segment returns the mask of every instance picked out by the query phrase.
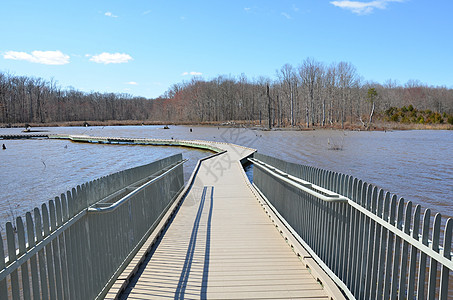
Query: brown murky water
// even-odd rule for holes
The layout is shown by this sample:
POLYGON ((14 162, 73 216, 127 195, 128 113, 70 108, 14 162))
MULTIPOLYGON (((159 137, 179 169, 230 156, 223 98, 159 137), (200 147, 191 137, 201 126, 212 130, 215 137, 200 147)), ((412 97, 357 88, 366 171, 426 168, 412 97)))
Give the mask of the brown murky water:
MULTIPOLYGON (((258 149, 260 153, 271 155, 293 162, 310 165, 352 175, 398 195, 447 216, 453 217, 453 131, 346 132, 329 130, 303 131, 259 131, 231 128, 174 126, 164 131, 161 126, 128 126, 126 127, 99 127, 43 128, 51 133, 86 134, 97 136, 109 136, 188 139, 199 139, 230 142, 258 149), (330 150, 336 148, 342 150, 330 150)), ((176 147, 159 147, 145 146, 85 144, 43 139, 44 140, 12 140, 0 141, 7 146, 7 150, 0 150, 0 225, 17 215, 21 215, 57 195, 79 184, 124 169, 144 164, 175 153, 181 153, 190 160, 185 166, 186 179, 190 174, 199 158, 207 156, 209 152, 176 147)), ((0 129, 0 134, 8 134, 19 133, 21 129, 0 129)))

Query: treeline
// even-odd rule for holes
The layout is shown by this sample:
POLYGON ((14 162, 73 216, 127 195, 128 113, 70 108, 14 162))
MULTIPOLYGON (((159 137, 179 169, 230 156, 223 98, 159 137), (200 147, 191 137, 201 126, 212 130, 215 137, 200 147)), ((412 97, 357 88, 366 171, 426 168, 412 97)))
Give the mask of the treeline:
POLYGON ((57 85, 55 81, 47 81, 40 78, 27 77, 23 76, 16 76, 0 73, 0 123, 6 124, 21 123, 43 123, 77 121, 135 120, 146 120, 150 118, 154 102, 148 99, 141 97, 133 97, 127 94, 101 93, 86 93, 73 89, 63 89, 57 85))
POLYGON ((384 112, 383 115, 384 120, 387 121, 400 123, 407 124, 442 124, 447 123, 453 126, 453 115, 450 115, 445 112, 442 114, 433 111, 429 109, 425 110, 419 110, 415 108, 411 105, 407 106, 409 107, 404 106, 400 108, 395 107, 391 107, 384 112))
MULTIPOLYGON (((389 115, 384 113, 392 107, 413 107, 421 111, 431 111, 442 116, 453 115, 453 90, 442 87, 431 87, 416 81, 410 81, 403 86, 390 80, 382 84, 363 80, 353 65, 346 62, 335 63, 328 65, 307 57, 298 67, 287 64, 280 68, 273 79, 265 77, 250 79, 243 75, 237 77, 221 76, 208 80, 198 77, 171 86, 166 93, 157 99, 147 99, 126 94, 100 93, 85 93, 72 89, 61 89, 54 81, 4 74, 0 73, 0 123, 38 123, 76 121, 134 120, 168 123, 173 122, 192 122, 196 123, 237 121, 253 124, 260 123, 266 126, 299 126, 310 127, 314 125, 325 126, 332 125, 344 127, 349 124, 361 124, 368 129, 377 115, 388 119, 389 115)), ((433 118, 424 118, 425 123, 433 118)))
POLYGON ((194 122, 203 122, 237 120, 252 122, 260 121, 263 125, 280 126, 303 126, 307 127, 333 125, 343 126, 347 123, 360 124, 367 128, 378 113, 384 112, 391 107, 413 106, 421 110, 429 110, 442 114, 453 114, 453 90, 442 87, 429 87, 417 81, 410 81, 402 86, 390 80, 383 84, 365 81, 361 78, 352 64, 344 62, 327 65, 309 58, 296 67, 287 64, 277 70, 275 79, 261 77, 252 81, 244 75, 237 77, 220 76, 208 81, 196 77, 189 81, 173 85, 159 101, 155 108, 161 110, 161 114, 172 121, 187 120, 194 122))

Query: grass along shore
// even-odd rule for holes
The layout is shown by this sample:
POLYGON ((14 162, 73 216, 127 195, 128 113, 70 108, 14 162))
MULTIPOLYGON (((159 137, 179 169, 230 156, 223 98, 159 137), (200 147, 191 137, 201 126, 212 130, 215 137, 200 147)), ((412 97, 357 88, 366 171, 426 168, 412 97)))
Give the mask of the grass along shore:
MULTIPOLYGON (((4 124, 0 124, 0 128, 25 128, 28 126, 32 128, 41 127, 77 127, 100 126, 145 126, 149 125, 160 126, 175 126, 179 125, 194 126, 210 126, 233 127, 242 127, 260 130, 269 130, 266 123, 257 121, 252 122, 248 121, 199 122, 168 122, 160 121, 138 120, 107 120, 105 121, 76 121, 60 122, 38 123, 26 123, 4 124)), ((380 120, 373 123, 370 127, 371 131, 406 130, 453 130, 453 125, 449 124, 434 124, 404 123, 389 121, 382 121, 380 120)), ((324 126, 316 125, 307 128, 305 124, 300 124, 296 126, 289 126, 273 127, 272 130, 305 130, 328 129, 347 130, 364 131, 366 130, 362 124, 356 123, 345 122, 343 128, 340 124, 336 124, 324 126)))

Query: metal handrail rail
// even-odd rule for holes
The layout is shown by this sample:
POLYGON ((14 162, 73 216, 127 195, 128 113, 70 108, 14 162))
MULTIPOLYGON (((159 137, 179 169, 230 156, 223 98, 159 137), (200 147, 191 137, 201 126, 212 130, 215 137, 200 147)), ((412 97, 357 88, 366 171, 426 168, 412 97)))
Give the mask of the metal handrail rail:
POLYGON ((114 211, 126 202, 132 197, 150 185, 154 183, 162 178, 167 174, 179 166, 188 161, 185 159, 176 164, 166 171, 158 176, 149 181, 137 188, 133 191, 120 199, 114 203, 110 204, 109 206, 103 207, 95 207, 99 205, 99 203, 97 203, 89 207, 88 206, 87 212, 90 213, 106 213, 114 211))
POLYGON ((327 202, 348 203, 349 198, 343 196, 301 179, 294 176, 288 174, 282 171, 263 162, 253 158, 247 159, 257 166, 264 170, 283 181, 320 199, 327 202), (327 194, 327 196, 320 193, 315 190, 317 190, 321 192, 327 194))
POLYGON ((448 259, 442 255, 442 249, 438 252, 434 251, 431 247, 425 245, 418 240, 407 234, 402 230, 399 229, 385 220, 363 207, 361 205, 346 197, 335 193, 331 191, 328 191, 333 195, 338 195, 339 198, 333 199, 331 197, 327 197, 308 188, 307 187, 296 182, 295 178, 302 182, 311 184, 312 187, 318 189, 319 187, 315 185, 288 174, 274 167, 273 170, 269 168, 269 165, 259 160, 253 158, 248 160, 268 173, 295 187, 308 193, 326 202, 339 202, 346 203, 359 211, 371 219, 387 229, 402 239, 415 247, 440 263, 449 269, 453 271, 453 261, 448 259), (277 174, 277 169, 278 171, 281 175, 277 174))

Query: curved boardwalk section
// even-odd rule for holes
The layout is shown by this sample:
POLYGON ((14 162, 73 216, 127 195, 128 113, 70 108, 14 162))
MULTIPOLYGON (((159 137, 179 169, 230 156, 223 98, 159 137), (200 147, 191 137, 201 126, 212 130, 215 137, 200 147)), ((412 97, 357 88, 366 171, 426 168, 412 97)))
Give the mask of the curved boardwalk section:
MULTIPOLYGON (((201 299, 278 299, 329 299, 327 293, 309 272, 303 263, 287 244, 264 211, 242 168, 240 161, 254 153, 254 149, 223 143, 196 141, 178 141, 186 146, 211 148, 214 152, 225 151, 201 162, 200 166, 177 212, 170 220, 161 236, 157 239, 155 234, 151 252, 140 266, 134 266, 140 259, 135 259, 119 278, 106 298, 139 299, 201 299)), ((91 143, 100 139, 92 138, 91 143)), ((177 141, 168 141, 175 145, 177 141)), ((77 141, 80 137, 72 138, 77 141)), ((148 141, 139 140, 144 143, 148 141)))

